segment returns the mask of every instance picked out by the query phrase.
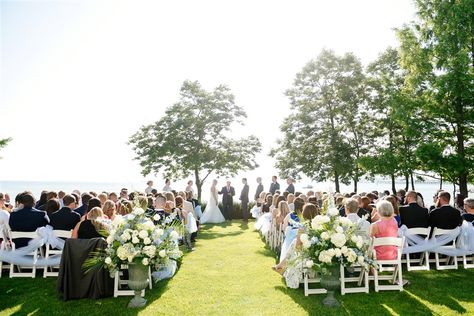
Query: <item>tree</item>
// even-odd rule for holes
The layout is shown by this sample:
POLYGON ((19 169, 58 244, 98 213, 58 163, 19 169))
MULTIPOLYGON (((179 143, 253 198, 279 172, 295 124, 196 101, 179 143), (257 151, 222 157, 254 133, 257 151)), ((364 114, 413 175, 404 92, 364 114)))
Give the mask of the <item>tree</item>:
POLYGON ((352 127, 357 126, 358 119, 357 115, 360 104, 363 99, 363 93, 364 77, 361 63, 351 52, 341 56, 336 56, 334 52, 324 49, 315 60, 310 61, 296 77, 292 88, 286 91, 293 113, 285 119, 281 128, 284 135, 283 139, 278 141, 278 146, 269 153, 277 160, 276 166, 284 176, 290 175, 295 176, 302 173, 318 181, 334 180, 336 192, 340 190, 340 182, 349 183, 353 178, 356 182, 360 174, 356 167, 357 153, 354 147, 362 144, 360 137, 355 140, 352 127))
POLYGON ((467 183, 473 181, 474 151, 474 0, 459 0, 455 1, 435 0, 416 0, 419 21, 398 31, 399 38, 401 43, 401 53, 402 66, 407 70, 407 83, 426 101, 420 106, 427 124, 422 132, 428 138, 418 153, 424 160, 424 169, 432 168, 438 163, 440 168, 434 168, 443 178, 454 179, 459 184, 461 194, 468 196, 467 183))
POLYGON ((0 139, 0 149, 4 148, 12 139, 11 138, 8 138, 4 139, 0 139))
POLYGON ((143 127, 130 138, 129 142, 136 154, 135 160, 139 160, 143 175, 162 172, 165 177, 181 179, 193 175, 198 192, 198 199, 201 199, 202 185, 211 173, 234 176, 239 170, 251 170, 258 166, 255 160, 255 156, 260 150, 261 145, 258 139, 253 136, 241 139, 233 139, 227 136, 231 129, 232 123, 243 124, 242 120, 247 117, 245 111, 235 104, 233 96, 229 88, 224 85, 217 86, 212 92, 205 91, 197 81, 184 81, 180 91, 180 100, 166 110, 164 115, 159 121, 143 127))

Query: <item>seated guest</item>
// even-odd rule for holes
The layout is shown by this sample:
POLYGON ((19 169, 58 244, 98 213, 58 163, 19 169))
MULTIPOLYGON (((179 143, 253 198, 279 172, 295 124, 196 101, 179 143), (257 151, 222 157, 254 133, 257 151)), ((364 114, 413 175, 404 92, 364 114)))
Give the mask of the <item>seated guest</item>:
POLYGON ((455 201, 455 207, 463 214, 465 213, 464 204, 464 200, 466 197, 464 195, 460 194, 456 194, 455 201))
POLYGON ((9 229, 8 222, 9 224, 10 213, 9 208, 5 207, 5 201, 4 194, 0 192, 0 246, 3 241, 9 237, 9 229))
POLYGON ((128 214, 132 213, 133 209, 133 204, 131 201, 125 200, 121 200, 121 201, 119 204, 119 214, 123 216, 127 216, 128 214))
POLYGON ((443 229, 454 229, 462 224, 462 218, 459 210, 454 208, 449 205, 450 201, 450 193, 445 191, 438 192, 438 197, 437 208, 430 212, 429 217, 429 223, 431 227, 435 227, 443 229))
MULTIPOLYGON (((35 202, 33 195, 29 192, 25 192, 20 195, 19 200, 19 204, 23 206, 22 208, 10 213, 9 224, 12 231, 32 232, 36 231, 37 228, 45 226, 49 223, 49 219, 45 211, 39 211, 34 208, 35 202)), ((28 238, 20 238, 15 240, 14 240, 16 248, 22 247, 28 244, 28 238)))
POLYGON ((291 194, 288 194, 287 198, 287 202, 290 210, 291 211, 293 212, 295 207, 294 205, 295 195, 293 193, 289 193, 291 194))
POLYGON ((474 198, 467 198, 462 202, 464 202, 463 205, 466 212, 466 213, 462 215, 463 219, 473 224, 474 226, 474 198))
POLYGON ((116 215, 116 207, 115 203, 111 200, 107 200, 104 204, 103 208, 102 208, 104 215, 105 215, 112 221, 115 219, 116 215))
POLYGON ((371 199, 366 196, 362 196, 360 199, 358 215, 361 217, 367 214, 369 215, 368 219, 369 218, 371 213, 372 213, 373 208, 371 204, 371 199))
POLYGON ((49 216, 53 213, 57 211, 61 208, 60 206, 60 202, 58 199, 54 198, 51 199, 46 202, 46 206, 44 210, 47 214, 49 216))
MULTIPOLYGON (((398 226, 396 221, 393 217, 394 212, 392 204, 389 201, 383 200, 377 203, 376 207, 378 214, 379 212, 380 219, 371 225, 370 232, 370 237, 374 237, 378 238, 385 237, 398 237, 398 226)), ((376 254, 376 259, 381 260, 393 260, 397 258, 398 254, 396 246, 378 246, 374 247, 376 254)))
POLYGON ((97 197, 99 199, 101 203, 101 207, 103 207, 105 203, 108 199, 108 195, 105 193, 104 192, 100 193, 97 197))
POLYGON ((301 216, 302 216, 303 209, 305 205, 305 204, 304 200, 298 197, 299 198, 295 198, 294 203, 294 211, 293 211, 296 215, 301 216))
POLYGON ((81 199, 82 205, 74 210, 76 212, 80 215, 83 216, 87 212, 87 208, 90 200, 92 197, 90 194, 86 193, 84 193, 81 197, 81 199))
POLYGON ((388 201, 392 204, 394 211, 394 218, 397 222, 397 224, 400 228, 401 225, 401 222, 399 210, 399 202, 397 198, 393 196, 389 196, 385 197, 385 200, 388 201))
POLYGON ((76 201, 74 197, 68 194, 69 195, 64 196, 63 201, 65 206, 59 210, 50 215, 50 224, 54 230, 72 230, 77 224, 80 220, 80 216, 77 212, 73 211, 76 205, 76 201))
POLYGON ((72 236, 72 238, 83 239, 88 239, 102 237, 101 231, 108 230, 108 226, 104 224, 104 215, 100 207, 95 207, 87 213, 87 219, 83 221, 78 223, 74 229, 72 236))
POLYGON ((405 197, 406 205, 399 207, 401 225, 405 225, 409 228, 422 227, 429 227, 429 216, 428 209, 421 207, 418 203, 418 194, 414 191, 408 191, 405 197))
POLYGON ((357 215, 357 213, 359 209, 357 201, 352 199, 348 199, 345 204, 345 211, 346 217, 354 223, 358 223, 359 227, 359 230, 364 232, 367 237, 369 234, 370 224, 367 220, 363 219, 357 215))

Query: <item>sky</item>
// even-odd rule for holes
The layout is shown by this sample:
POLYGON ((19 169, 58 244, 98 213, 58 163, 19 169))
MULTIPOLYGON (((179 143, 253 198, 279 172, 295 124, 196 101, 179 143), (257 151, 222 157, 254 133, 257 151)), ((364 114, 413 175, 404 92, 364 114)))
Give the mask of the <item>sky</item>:
POLYGON ((95 0, 8 1, 0 0, 0 138, 12 137, 13 141, 0 152, 0 180, 51 181, 91 181, 98 182, 143 181, 141 170, 127 141, 130 136, 142 126, 159 120, 167 107, 178 101, 179 89, 184 80, 198 80, 208 91, 220 84, 227 84, 234 94, 236 102, 246 110, 248 117, 245 127, 236 128, 233 133, 237 138, 255 134, 263 143, 262 152, 256 160, 262 167, 248 174, 268 177, 277 172, 273 167, 274 161, 266 155, 280 136, 279 127, 289 110, 289 102, 284 93, 291 85, 296 74, 324 48, 332 49, 337 53, 354 52, 366 66, 389 46, 398 46, 394 29, 414 19, 415 10, 412 0, 250 1, 110 1, 95 0))

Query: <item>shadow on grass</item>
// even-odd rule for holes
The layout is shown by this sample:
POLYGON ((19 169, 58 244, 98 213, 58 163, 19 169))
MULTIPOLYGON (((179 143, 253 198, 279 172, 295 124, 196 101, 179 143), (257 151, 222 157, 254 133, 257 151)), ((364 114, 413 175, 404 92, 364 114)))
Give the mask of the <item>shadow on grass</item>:
POLYGON ((222 238, 231 237, 235 236, 240 235, 244 232, 241 231, 235 231, 226 233, 218 232, 202 232, 199 234, 197 239, 199 243, 199 240, 208 240, 216 238, 222 238))

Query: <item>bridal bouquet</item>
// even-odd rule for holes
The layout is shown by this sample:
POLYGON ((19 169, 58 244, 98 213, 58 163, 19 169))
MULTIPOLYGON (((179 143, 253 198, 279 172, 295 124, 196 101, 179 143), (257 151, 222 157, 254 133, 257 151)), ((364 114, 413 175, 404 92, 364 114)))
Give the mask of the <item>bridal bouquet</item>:
MULTIPOLYGON (((107 248, 103 251, 98 253, 89 261, 88 265, 103 265, 110 271, 111 276, 120 268, 122 264, 135 263, 139 263, 157 269, 162 265, 166 265, 171 260, 177 260, 182 257, 182 253, 179 249, 178 245, 179 233, 171 226, 166 224, 172 216, 167 219, 164 226, 154 224, 151 218, 147 217, 144 210, 140 208, 135 208, 133 212, 124 217, 117 217, 112 224, 111 230, 107 238, 107 248)), ((156 214, 154 220, 160 220, 156 214)))
POLYGON ((334 206, 329 206, 325 215, 318 215, 310 222, 306 223, 306 232, 299 237, 302 245, 302 255, 305 260, 305 266, 323 274, 327 274, 329 269, 340 264, 347 267, 357 263, 368 268, 377 264, 368 255, 368 241, 361 236, 357 234, 358 228, 358 223, 353 223, 348 218, 339 216, 339 211, 334 206))

